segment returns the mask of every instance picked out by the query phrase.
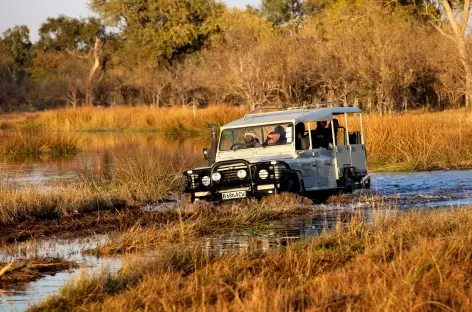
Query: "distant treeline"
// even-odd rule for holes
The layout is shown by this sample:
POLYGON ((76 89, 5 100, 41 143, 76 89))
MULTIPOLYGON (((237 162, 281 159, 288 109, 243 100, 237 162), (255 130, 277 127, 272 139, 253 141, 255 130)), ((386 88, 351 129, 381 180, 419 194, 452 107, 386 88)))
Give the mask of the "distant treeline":
POLYGON ((48 18, 39 29, 39 42, 31 43, 27 26, 15 26, 0 35, 0 111, 34 110, 59 107, 131 105, 144 104, 158 107, 180 105, 204 106, 211 103, 238 105, 286 105, 335 100, 361 106, 367 110, 385 112, 423 107, 434 109, 469 106, 472 82, 469 56, 471 52, 467 30, 470 1, 356 0, 263 0, 260 10, 249 6, 244 10, 227 8, 223 3, 213 0, 90 0, 90 7, 98 14, 96 18, 77 19, 64 16, 48 18))

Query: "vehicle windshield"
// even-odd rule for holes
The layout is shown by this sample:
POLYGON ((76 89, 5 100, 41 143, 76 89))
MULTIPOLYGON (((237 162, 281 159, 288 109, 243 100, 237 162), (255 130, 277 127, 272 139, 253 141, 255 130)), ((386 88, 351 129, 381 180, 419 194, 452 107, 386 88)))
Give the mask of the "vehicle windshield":
POLYGON ((219 147, 220 151, 224 151, 271 146, 290 144, 293 142, 293 123, 283 123, 281 124, 274 124, 240 128, 232 129, 226 129, 222 131, 219 147))

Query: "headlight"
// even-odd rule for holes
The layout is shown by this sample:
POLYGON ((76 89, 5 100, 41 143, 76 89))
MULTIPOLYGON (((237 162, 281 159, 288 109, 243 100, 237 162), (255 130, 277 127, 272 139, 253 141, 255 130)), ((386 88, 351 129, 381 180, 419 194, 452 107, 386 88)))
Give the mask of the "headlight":
POLYGON ((207 187, 211 184, 211 180, 209 176, 204 176, 201 181, 203 185, 207 187))
POLYGON ((259 176, 259 178, 263 179, 267 179, 269 175, 268 171, 265 169, 261 169, 263 170, 260 170, 258 174, 259 176))
POLYGON ((218 172, 216 172, 212 174, 212 180, 216 182, 217 182, 221 180, 221 174, 218 172))
POLYGON ((246 170, 241 169, 241 171, 240 169, 237 173, 237 176, 241 179, 242 179, 246 178, 247 174, 246 170))

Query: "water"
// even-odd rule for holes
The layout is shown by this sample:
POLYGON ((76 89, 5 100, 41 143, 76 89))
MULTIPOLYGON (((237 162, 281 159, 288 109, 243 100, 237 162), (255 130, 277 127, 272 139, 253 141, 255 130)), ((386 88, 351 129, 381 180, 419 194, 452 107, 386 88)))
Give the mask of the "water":
MULTIPOLYGON (((280 221, 270 223, 266 230, 236 231, 203 238, 207 252, 224 254, 248 250, 261 252, 282 247, 294 240, 315 236, 333 227, 339 222, 344 222, 361 211, 364 218, 369 219, 376 209, 388 213, 388 209, 404 211, 411 209, 443 207, 456 207, 472 204, 472 171, 443 171, 412 173, 384 173, 372 174, 372 189, 368 194, 357 192, 348 196, 342 202, 320 205, 322 213, 290 218, 280 221)), ((187 156, 191 159, 199 158, 198 165, 204 165, 201 154, 202 144, 195 142, 169 142, 156 135, 148 134, 81 134, 79 139, 84 150, 79 155, 63 157, 58 159, 42 158, 26 158, 0 163, 0 174, 3 182, 14 183, 21 186, 56 187, 78 180, 77 168, 103 162, 109 159, 126 157, 127 153, 144 149, 153 149, 167 153, 171 151, 187 156)), ((53 276, 49 276, 23 286, 0 290, 0 311, 23 311, 32 303, 38 302, 51 294, 56 293, 66 282, 85 274, 96 274, 104 270, 117 271, 127 259, 122 257, 100 258, 80 254, 81 250, 94 247, 105 241, 107 236, 87 240, 73 241, 45 240, 41 241, 31 241, 6 247, 0 250, 0 262, 6 262, 11 258, 58 257, 79 262, 80 268, 67 272, 60 272, 53 276)))
POLYGON ((81 250, 88 248, 93 248, 106 241, 106 236, 100 236, 92 239, 70 240, 57 240, 53 239, 34 241, 36 240, 5 246, 0 251, 0 262, 8 262, 10 258, 19 259, 26 259, 42 257, 56 257, 65 259, 76 262, 79 266, 79 268, 50 275, 32 282, 25 285, 13 285, 0 290, 0 311, 25 311, 30 304, 39 302, 51 294, 57 293, 57 291, 69 281, 84 276, 92 274, 98 274, 101 272, 116 272, 123 264, 124 258, 120 257, 99 258, 92 256, 81 254, 81 250))

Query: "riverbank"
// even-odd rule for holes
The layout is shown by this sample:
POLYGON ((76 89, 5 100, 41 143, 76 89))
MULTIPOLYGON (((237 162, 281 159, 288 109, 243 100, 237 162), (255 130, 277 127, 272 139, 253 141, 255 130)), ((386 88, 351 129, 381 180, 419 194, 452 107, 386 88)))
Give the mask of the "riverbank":
POLYGON ((472 241, 469 234, 472 223, 472 215, 469 208, 405 214, 378 213, 370 223, 359 217, 352 218, 346 225, 339 224, 334 230, 309 240, 288 245, 280 250, 263 253, 249 251, 235 255, 219 256, 201 252, 201 246, 182 248, 163 247, 152 262, 129 264, 118 273, 80 279, 67 286, 57 295, 34 307, 29 311, 77 311, 81 310, 94 311, 114 310, 119 311, 142 309, 149 311, 188 310, 226 311, 231 310, 346 310, 409 310, 428 311, 432 309, 467 310, 471 308, 470 283, 472 241))
MULTIPOLYGON (((367 114, 364 119, 366 142, 368 153, 368 163, 370 170, 378 172, 397 171, 412 171, 466 169, 472 168, 472 113, 462 109, 439 112, 415 112, 392 115, 367 114)), ((19 139, 11 141, 19 144, 0 144, 0 153, 5 145, 9 145, 10 154, 16 150, 31 150, 33 154, 43 151, 73 151, 81 148, 80 144, 71 144, 64 140, 64 133, 83 131, 114 131, 137 132, 144 131, 155 132, 171 140, 186 138, 197 138, 209 141, 208 123, 223 125, 244 115, 246 109, 223 106, 212 106, 208 108, 195 110, 188 108, 154 108, 139 106, 133 107, 95 108, 64 109, 35 113, 0 116, 0 129, 14 129, 19 133, 59 131, 62 135, 45 144, 46 148, 39 147, 32 149, 19 148, 23 145, 19 139)))
POLYGON ((56 258, 39 258, 35 259, 21 260, 15 261, 13 260, 8 263, 0 263, 0 289, 7 289, 15 286, 16 285, 23 285, 41 278, 48 275, 53 275, 58 272, 71 269, 74 269, 78 267, 77 263, 56 258))

